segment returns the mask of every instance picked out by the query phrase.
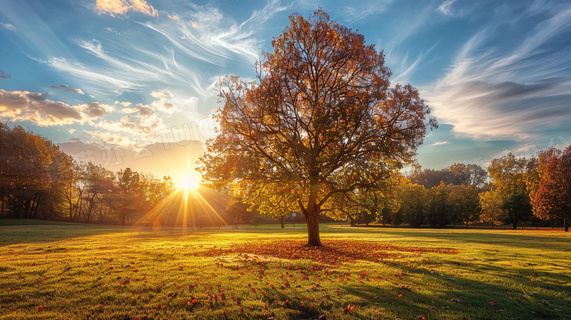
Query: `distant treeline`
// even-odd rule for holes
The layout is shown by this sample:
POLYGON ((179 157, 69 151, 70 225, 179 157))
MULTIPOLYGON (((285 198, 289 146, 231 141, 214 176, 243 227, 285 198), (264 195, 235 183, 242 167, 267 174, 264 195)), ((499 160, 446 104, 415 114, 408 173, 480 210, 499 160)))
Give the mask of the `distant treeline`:
POLYGON ((512 154, 493 159, 487 170, 475 164, 456 164, 441 170, 418 170, 406 177, 396 173, 387 183, 383 191, 365 194, 349 215, 349 220, 354 224, 377 222, 386 225, 400 225, 404 223, 414 227, 426 226, 441 227, 452 224, 484 224, 491 225, 510 224, 515 229, 518 224, 552 226, 564 226, 567 232, 571 205, 571 146, 562 151, 554 148, 541 151, 529 159, 516 157, 512 154))
POLYGON ((173 191, 173 181, 168 177, 158 179, 151 175, 138 173, 128 168, 115 173, 92 163, 77 163, 49 140, 17 126, 12 129, 4 123, 0 123, 0 217, 75 221, 80 222, 116 223, 121 224, 132 223, 141 217, 163 200, 173 191))
MULTIPOLYGON (((372 192, 365 190, 345 205, 346 218, 354 225, 375 222, 385 225, 400 225, 442 227, 452 224, 481 224, 496 225, 509 223, 515 228, 519 224, 568 227, 571 204, 571 146, 562 151, 554 148, 541 151, 529 159, 516 157, 512 154, 494 159, 486 170, 475 164, 455 164, 442 170, 420 169, 407 176, 395 171, 381 189, 372 192)), ((17 126, 12 128, 0 122, 0 217, 23 218, 103 223, 134 224, 174 192, 174 184, 170 177, 157 178, 152 175, 139 173, 127 168, 118 172, 112 172, 93 163, 78 163, 49 140, 17 126)), ((255 209, 251 211, 237 199, 229 200, 230 196, 218 197, 211 193, 207 198, 220 214, 225 223, 266 223, 270 221, 255 209)), ((282 220, 291 213, 285 211, 282 216, 273 218, 282 220)))

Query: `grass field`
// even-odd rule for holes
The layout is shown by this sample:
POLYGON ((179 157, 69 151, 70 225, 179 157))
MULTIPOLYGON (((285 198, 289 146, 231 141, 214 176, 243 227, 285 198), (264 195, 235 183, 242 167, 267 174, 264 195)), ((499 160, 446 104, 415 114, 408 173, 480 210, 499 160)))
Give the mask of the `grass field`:
POLYGON ((70 224, 19 225, 18 221, 0 222, 0 287, 0 319, 316 319, 323 315, 333 319, 571 319, 571 235, 560 232, 359 228, 323 225, 321 234, 326 249, 311 249, 301 246, 306 236, 305 229, 280 229, 275 226, 262 226, 233 230, 186 230, 179 228, 158 229, 70 224))

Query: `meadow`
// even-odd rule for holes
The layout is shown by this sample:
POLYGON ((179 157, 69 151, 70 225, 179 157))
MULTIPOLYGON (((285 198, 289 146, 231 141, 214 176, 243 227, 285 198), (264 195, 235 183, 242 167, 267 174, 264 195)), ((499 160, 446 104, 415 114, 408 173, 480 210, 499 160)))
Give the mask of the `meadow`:
POLYGON ((340 225, 321 225, 324 249, 305 248, 306 230, 300 227, 280 229, 278 224, 253 227, 241 226, 236 230, 130 227, 31 222, 24 224, 17 220, 2 220, 0 226, 0 319, 319 319, 410 319, 571 319, 571 234, 543 231, 377 228, 352 228, 340 225))

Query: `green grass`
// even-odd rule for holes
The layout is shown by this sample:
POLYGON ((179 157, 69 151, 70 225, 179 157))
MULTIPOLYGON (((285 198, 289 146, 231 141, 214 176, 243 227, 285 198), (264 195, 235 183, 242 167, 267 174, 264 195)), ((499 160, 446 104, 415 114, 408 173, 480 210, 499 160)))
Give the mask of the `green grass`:
POLYGON ((571 235, 560 232, 354 228, 324 225, 321 233, 323 241, 346 240, 392 244, 384 251, 336 266, 325 259, 290 259, 223 251, 241 242, 255 245, 289 239, 306 239, 305 229, 280 229, 276 226, 240 227, 236 230, 164 228, 160 229, 72 224, 45 224, 27 225, 11 222, 0 227, 0 319, 168 319, 269 319, 314 319, 326 314, 328 319, 473 319, 571 319, 571 235), (456 254, 412 250, 415 248, 459 250, 456 254), (342 311, 349 305, 355 306, 352 313, 342 311))

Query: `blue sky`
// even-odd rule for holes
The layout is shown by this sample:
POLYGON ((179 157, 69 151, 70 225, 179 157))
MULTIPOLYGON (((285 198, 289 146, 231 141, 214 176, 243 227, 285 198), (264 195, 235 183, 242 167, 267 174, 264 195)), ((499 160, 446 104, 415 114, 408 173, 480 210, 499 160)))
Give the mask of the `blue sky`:
MULTIPOLYGON (((539 0, 486 1, 460 0, 416 1, 278 1, 86 0, 22 1, 0 0, 0 119, 12 125, 21 125, 47 137, 81 160, 86 160, 95 150, 101 163, 101 154, 113 150, 115 166, 137 163, 124 158, 145 154, 150 143, 155 153, 172 150, 178 140, 203 140, 213 135, 211 115, 218 108, 216 80, 221 76, 233 74, 246 78, 254 78, 253 64, 263 50, 269 51, 272 38, 282 32, 292 11, 307 16, 321 5, 333 19, 365 35, 365 40, 385 52, 387 65, 393 70, 392 83, 412 83, 431 107, 441 127, 428 135, 418 154, 419 163, 426 168, 441 168, 456 162, 469 162, 486 166, 491 159, 510 152, 527 157, 538 150, 553 146, 565 148, 571 141, 571 2, 539 0)), ((151 164, 153 157, 143 157, 151 164)))

